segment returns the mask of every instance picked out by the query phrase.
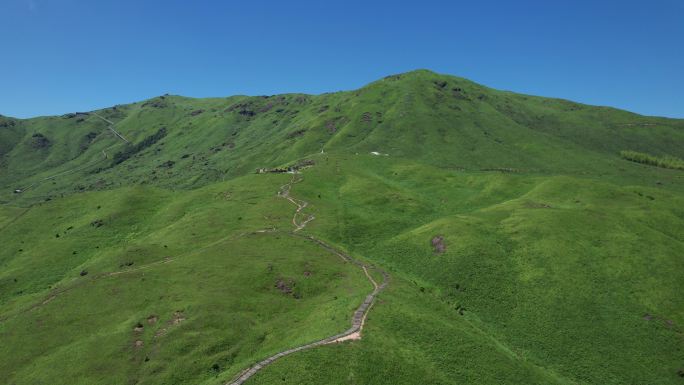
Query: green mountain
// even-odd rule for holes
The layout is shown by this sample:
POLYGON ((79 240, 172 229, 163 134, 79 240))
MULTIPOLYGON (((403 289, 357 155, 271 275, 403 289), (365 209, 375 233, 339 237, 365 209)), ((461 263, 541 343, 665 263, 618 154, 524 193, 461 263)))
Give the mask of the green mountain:
POLYGON ((422 70, 387 77, 357 90, 317 95, 296 94, 199 99, 168 95, 96 111, 21 120, 0 116, 0 376, 9 384, 224 384, 266 357, 349 330, 352 315, 388 272, 388 285, 374 298, 358 339, 314 347, 279 358, 244 382, 255 384, 680 384, 684 371, 684 179, 684 120, 642 116, 621 110, 495 90, 463 79, 422 70))

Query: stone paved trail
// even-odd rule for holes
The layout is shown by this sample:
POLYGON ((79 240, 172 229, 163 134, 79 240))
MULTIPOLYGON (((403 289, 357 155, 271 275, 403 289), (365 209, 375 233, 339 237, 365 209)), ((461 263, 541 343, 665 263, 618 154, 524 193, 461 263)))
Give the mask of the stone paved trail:
POLYGON ((353 340, 360 339, 365 320, 372 306, 377 295, 388 285, 389 275, 385 272, 373 266, 367 265, 321 240, 311 235, 304 235, 298 232, 306 227, 307 223, 316 218, 310 214, 305 220, 299 220, 302 210, 307 206, 308 202, 291 197, 290 192, 292 185, 301 181, 299 174, 294 174, 290 182, 282 186, 277 195, 288 200, 297 207, 292 219, 294 228, 292 235, 303 238, 317 244, 321 247, 338 256, 347 262, 352 263, 360 268, 374 287, 373 291, 369 294, 353 314, 350 328, 345 331, 308 344, 285 350, 260 361, 240 374, 225 385, 241 385, 260 370, 280 358, 296 352, 313 348, 319 346, 353 340), (379 285, 369 273, 369 269, 376 270, 382 274, 383 280, 379 285))

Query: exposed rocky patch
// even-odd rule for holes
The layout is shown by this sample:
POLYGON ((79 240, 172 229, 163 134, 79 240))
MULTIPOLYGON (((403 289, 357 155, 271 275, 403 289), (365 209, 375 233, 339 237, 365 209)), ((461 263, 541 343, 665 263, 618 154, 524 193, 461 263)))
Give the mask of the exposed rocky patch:
POLYGON ((276 282, 275 287, 280 291, 285 294, 291 294, 293 291, 293 286, 295 285, 294 281, 290 280, 278 279, 276 282))
POLYGON ((361 117, 361 121, 364 123, 371 123, 372 121, 372 116, 371 112, 364 112, 361 117))
POLYGON ((328 133, 332 134, 338 131, 339 128, 348 122, 347 118, 343 116, 340 116, 326 121, 325 123, 325 127, 328 132, 328 133))
POLYGON ((436 235, 438 236, 433 237, 431 241, 431 244, 433 248, 435 253, 440 254, 446 251, 446 245, 444 240, 444 236, 440 235, 436 235))
POLYGON ((157 166, 160 168, 171 168, 175 165, 175 161, 169 160, 168 160, 157 166))
POLYGON ((173 325, 177 325, 186 320, 186 319, 183 312, 179 310, 174 312, 172 320, 169 322, 173 325))
POLYGON ((553 207, 545 203, 528 201, 528 202, 525 203, 525 207, 527 208, 538 209, 547 208, 551 208, 553 207))

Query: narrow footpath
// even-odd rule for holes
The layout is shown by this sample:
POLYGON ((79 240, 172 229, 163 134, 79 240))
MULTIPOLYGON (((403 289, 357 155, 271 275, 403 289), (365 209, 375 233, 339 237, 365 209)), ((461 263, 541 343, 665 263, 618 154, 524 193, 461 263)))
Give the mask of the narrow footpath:
POLYGON ((294 198, 290 194, 292 186, 302 180, 301 175, 295 172, 290 182, 282 186, 278 192, 278 196, 287 200, 297 207, 292 219, 293 229, 291 234, 313 242, 344 260, 357 266, 362 270, 374 288, 372 292, 368 294, 363 302, 352 315, 351 327, 345 331, 314 342, 282 351, 259 362, 241 373, 233 380, 225 385, 241 385, 259 371, 280 358, 296 352, 313 348, 319 346, 360 339, 366 318, 377 296, 388 284, 389 276, 386 272, 357 260, 345 253, 323 241, 311 235, 304 235, 298 232, 305 228, 308 223, 316 218, 312 215, 308 215, 305 220, 300 219, 303 209, 308 205, 306 201, 294 198), (376 270, 382 273, 383 281, 379 284, 373 279, 367 270, 376 270))
POLYGON ((102 150, 102 157, 94 161, 81 166, 66 170, 38 180, 27 186, 15 190, 15 192, 22 193, 46 181, 53 179, 85 169, 95 165, 110 158, 106 151, 108 151, 121 144, 131 144, 128 140, 114 128, 114 124, 111 120, 107 119, 92 111, 92 115, 93 115, 106 122, 108 125, 107 129, 111 131, 114 135, 123 141, 123 143, 116 143, 102 150))

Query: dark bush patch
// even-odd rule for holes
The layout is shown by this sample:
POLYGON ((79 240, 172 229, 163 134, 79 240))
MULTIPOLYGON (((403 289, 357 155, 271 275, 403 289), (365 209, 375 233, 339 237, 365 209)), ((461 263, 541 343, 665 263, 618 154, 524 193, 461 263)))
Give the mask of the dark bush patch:
MULTIPOLYGON (((6 118, 2 121, 0 121, 0 128, 7 128, 12 127, 16 125, 16 123, 14 120, 8 119, 6 119, 6 118)), ((3 118, 5 117, 3 117, 0 114, 0 118, 1 117, 3 118)))
POLYGON ((245 102, 243 103, 238 103, 231 106, 224 111, 229 112, 237 112, 239 115, 247 117, 252 117, 256 115, 256 113, 254 110, 254 102, 245 102))
POLYGON ((441 90, 442 89, 447 88, 445 87, 449 84, 445 81, 435 81, 433 82, 436 87, 437 88, 441 90))
POLYGON ((48 138, 43 135, 39 133, 36 133, 32 135, 31 143, 31 147, 35 149, 41 149, 45 148, 50 147, 52 143, 51 142, 48 138))
POLYGON ((266 105, 259 109, 259 112, 264 113, 270 111, 274 106, 274 104, 272 103, 267 103, 266 105))
POLYGON ((295 97, 294 102, 297 104, 305 104, 309 102, 309 97, 304 95, 299 95, 295 97))
POLYGON ((120 152, 118 152, 113 156, 112 165, 116 165, 121 163, 128 159, 139 152, 151 146, 166 136, 167 132, 166 128, 162 126, 156 133, 145 138, 142 142, 132 145, 127 146, 127 148, 120 152))
POLYGON ((80 272, 80 276, 85 276, 89 273, 85 270, 83 270, 80 272))
POLYGON ((153 99, 142 104, 142 107, 165 108, 168 107, 168 102, 166 101, 164 96, 160 96, 160 97, 153 99))
POLYGON ((303 136, 303 135, 306 131, 306 129, 301 129, 299 130, 298 130, 288 133, 286 136, 287 139, 291 139, 297 137, 303 136))

